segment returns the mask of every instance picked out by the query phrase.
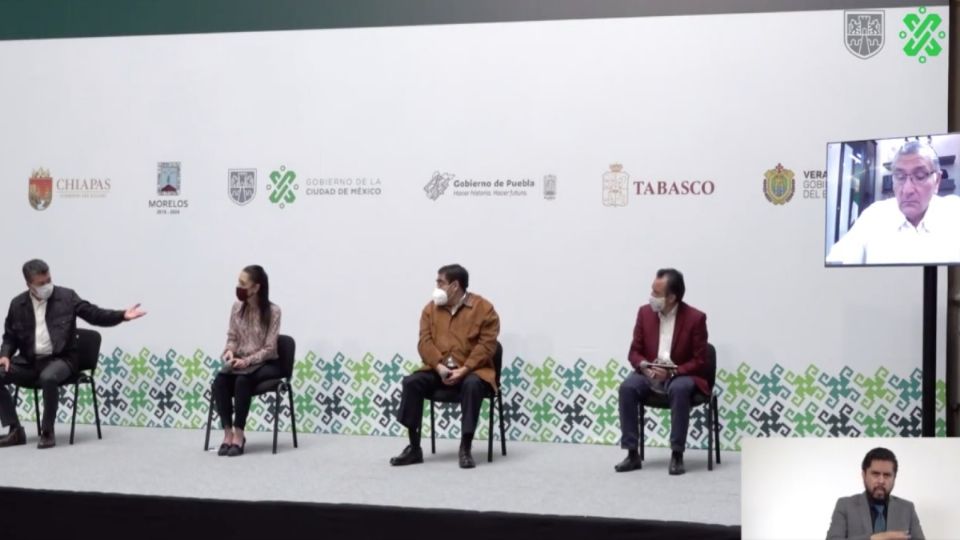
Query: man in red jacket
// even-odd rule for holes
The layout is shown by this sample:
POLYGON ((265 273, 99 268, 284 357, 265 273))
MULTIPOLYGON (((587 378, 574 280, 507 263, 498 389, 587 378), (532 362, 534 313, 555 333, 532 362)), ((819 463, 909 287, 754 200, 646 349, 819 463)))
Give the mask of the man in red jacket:
POLYGON ((667 397, 671 411, 671 431, 670 440, 672 452, 669 473, 675 475, 684 474, 683 458, 694 391, 710 395, 706 361, 708 337, 705 314, 682 301, 685 291, 683 275, 674 268, 658 270, 652 286, 649 302, 641 306, 638 313, 628 360, 634 370, 620 386, 620 401, 621 447, 628 450, 628 456, 614 467, 618 473, 642 468, 642 464, 638 453, 639 433, 639 404, 644 403, 651 394, 659 393, 667 397))

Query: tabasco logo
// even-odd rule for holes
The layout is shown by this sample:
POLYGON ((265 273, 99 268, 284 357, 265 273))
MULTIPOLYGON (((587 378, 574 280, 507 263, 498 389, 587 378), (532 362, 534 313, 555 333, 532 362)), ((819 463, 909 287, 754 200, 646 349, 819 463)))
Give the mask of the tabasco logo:
POLYGON ((53 180, 49 170, 41 168, 33 171, 29 179, 28 196, 29 202, 32 207, 37 210, 44 210, 49 206, 52 201, 53 191, 53 180))
POLYGON ((630 175, 623 169, 623 165, 619 163, 614 163, 610 165, 609 171, 604 172, 602 176, 602 201, 604 206, 617 207, 622 207, 627 205, 628 201, 629 183, 630 175))

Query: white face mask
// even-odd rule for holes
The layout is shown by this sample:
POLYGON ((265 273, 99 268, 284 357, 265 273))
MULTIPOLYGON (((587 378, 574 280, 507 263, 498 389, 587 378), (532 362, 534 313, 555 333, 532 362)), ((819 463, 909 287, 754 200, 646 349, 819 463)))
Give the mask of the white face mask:
POLYGON ((47 300, 52 294, 54 287, 53 283, 48 283, 41 286, 33 288, 33 292, 34 296, 41 300, 47 300))
POLYGON ((654 312, 658 313, 662 312, 665 306, 666 298, 660 298, 652 296, 649 299, 649 303, 651 307, 654 312))
POLYGON ((433 301, 436 306, 443 306, 447 304, 448 300, 448 296, 445 290, 440 288, 436 288, 432 293, 432 297, 433 301))

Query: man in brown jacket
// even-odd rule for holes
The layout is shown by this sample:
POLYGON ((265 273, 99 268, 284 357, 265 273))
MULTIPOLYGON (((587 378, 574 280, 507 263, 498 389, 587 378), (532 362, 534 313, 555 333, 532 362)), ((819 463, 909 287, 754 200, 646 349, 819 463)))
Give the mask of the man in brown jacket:
POLYGON ((421 314, 418 350, 424 365, 420 370, 404 378, 401 401, 397 416, 401 424, 408 428, 410 444, 397 456, 390 459, 393 466, 423 463, 423 457, 420 445, 420 432, 423 416, 424 399, 443 387, 459 391, 461 406, 462 437, 459 453, 459 467, 472 468, 476 465, 471 454, 471 445, 484 397, 493 392, 495 385, 495 371, 492 361, 500 328, 499 317, 491 303, 477 294, 467 292, 469 278, 467 270, 460 265, 452 264, 439 269, 432 301, 425 306, 421 314))

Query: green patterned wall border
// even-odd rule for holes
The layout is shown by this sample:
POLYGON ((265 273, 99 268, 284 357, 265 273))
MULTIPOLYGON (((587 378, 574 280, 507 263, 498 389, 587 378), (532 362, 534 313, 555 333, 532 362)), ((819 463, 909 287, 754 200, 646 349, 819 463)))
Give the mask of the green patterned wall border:
MULTIPOLYGON (((721 369, 717 376, 720 407, 722 449, 739 450, 742 436, 920 436, 921 370, 898 374, 882 366, 866 374, 845 366, 831 372, 811 364, 797 373, 777 364, 764 372, 742 362, 732 371, 721 369)), ((618 387, 629 371, 624 362, 612 359, 600 367, 580 359, 567 366, 549 357, 539 364, 517 357, 505 362, 502 379, 508 440, 617 445, 619 438, 618 387)), ((329 361, 310 351, 295 363, 294 388, 300 432, 399 436, 405 433, 394 417, 400 400, 400 382, 420 364, 397 354, 387 360, 368 354, 356 359, 337 352, 329 361)), ((106 425, 153 427, 202 428, 206 420, 210 381, 221 363, 201 350, 188 357, 170 349, 161 357, 144 348, 134 355, 117 348, 108 355, 102 355, 96 377, 102 422, 106 425)), ((668 446, 670 420, 667 411, 656 410, 647 416, 648 445, 668 446)), ((272 396, 254 399, 249 429, 272 430, 272 396)), ((459 413, 456 406, 439 406, 437 418, 438 436, 452 438, 459 437, 459 413)), ((689 447, 707 448, 706 417, 698 407, 691 418, 689 447)), ((945 436, 945 383, 937 381, 937 436, 945 436)), ((78 422, 93 423, 92 401, 88 389, 81 388, 78 422)), ((68 422, 73 390, 62 392, 59 422, 68 422)), ((22 396, 19 404, 23 418, 33 420, 33 401, 22 396)), ((289 431, 289 408, 283 408, 280 426, 289 431)), ((487 438, 485 404, 478 438, 487 438)))

